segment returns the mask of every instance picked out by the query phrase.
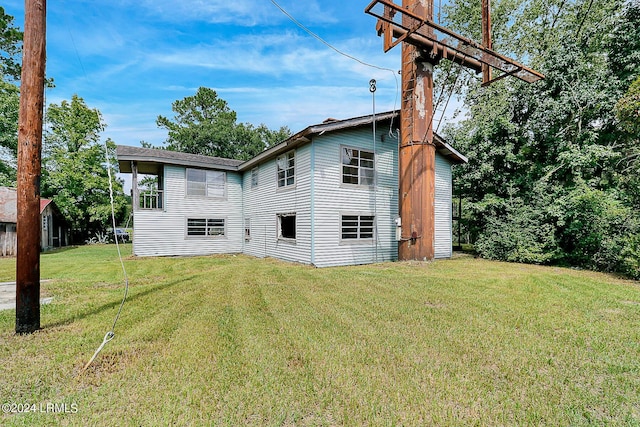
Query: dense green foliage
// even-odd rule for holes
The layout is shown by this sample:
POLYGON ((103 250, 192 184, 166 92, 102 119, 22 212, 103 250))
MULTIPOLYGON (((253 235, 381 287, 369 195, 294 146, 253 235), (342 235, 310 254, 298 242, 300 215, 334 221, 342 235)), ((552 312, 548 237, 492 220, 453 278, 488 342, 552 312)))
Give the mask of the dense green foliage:
POLYGON ((6 14, 4 8, 0 6, 0 186, 15 186, 16 180, 16 167, 17 145, 19 98, 19 89, 15 82, 19 80, 21 71, 20 62, 20 56, 22 45, 22 32, 14 26, 12 16, 6 14))
MULTIPOLYGON (((466 119, 446 129, 446 135, 470 159, 469 164, 456 170, 456 187, 465 200, 469 230, 481 255, 489 258, 538 263, 556 263, 623 273, 640 278, 640 194, 638 190, 638 117, 636 83, 632 83, 640 74, 640 32, 638 25, 640 1, 605 0, 595 3, 589 0, 547 1, 500 0, 493 3, 495 49, 504 54, 522 58, 545 75, 545 80, 530 85, 511 78, 501 80, 486 88, 480 87, 477 78, 469 78, 465 99, 469 114, 466 119)), ((478 19, 466 25, 469 16, 479 16, 478 5, 462 1, 451 6, 449 18, 456 29, 478 39, 479 28, 478 19)))
POLYGON ((21 73, 21 66, 20 62, 21 58, 23 33, 14 25, 14 17, 6 14, 4 8, 0 6, 0 75, 11 80, 16 81, 20 79, 21 73))
MULTIPOLYGON (((111 210, 109 188, 109 182, 104 145, 100 143, 100 133, 104 128, 100 112, 87 106, 82 98, 74 95, 71 102, 63 101, 59 105, 51 104, 47 110, 47 126, 43 157, 42 196, 52 198, 72 226, 74 241, 80 243, 97 232, 102 232, 111 225, 111 210)), ((118 223, 122 220, 127 208, 127 202, 123 194, 122 183, 115 179, 115 170, 111 167, 115 198, 114 202, 118 223)), ((115 150, 115 144, 108 139, 107 144, 111 152, 115 150)), ((110 165, 116 164, 112 152, 110 158, 110 165)))
POLYGON ((14 84, 0 79, 0 186, 15 186, 16 182, 16 168, 18 123, 19 101, 19 88, 14 84))
POLYGON ((248 160, 261 152, 270 146, 282 141, 290 135, 289 128, 283 127, 276 131, 272 131, 262 124, 256 127, 250 124, 237 123, 235 111, 231 110, 226 101, 220 98, 214 90, 204 87, 200 87, 195 95, 173 102, 172 107, 175 114, 173 119, 158 115, 157 125, 168 130, 168 137, 165 143, 167 149, 189 153, 243 160, 248 160))

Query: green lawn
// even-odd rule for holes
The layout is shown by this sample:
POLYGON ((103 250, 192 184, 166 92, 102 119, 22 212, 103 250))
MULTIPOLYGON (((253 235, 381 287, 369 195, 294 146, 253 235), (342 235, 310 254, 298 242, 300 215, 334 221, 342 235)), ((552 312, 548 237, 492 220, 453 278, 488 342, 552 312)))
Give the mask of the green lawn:
MULTIPOLYGON (((0 403, 65 404, 71 413, 0 414, 0 425, 145 425, 507 425, 640 425, 640 289, 639 284, 592 272, 486 261, 467 256, 433 263, 388 263, 369 266, 323 269, 243 256, 137 259, 125 260, 132 286, 113 339, 84 374, 80 372, 113 322, 124 288, 114 246, 95 245, 41 255, 41 268, 43 296, 54 296, 53 303, 42 307, 42 330, 29 336, 14 335, 15 311, 0 311, 0 403)), ((15 259, 0 259, 0 281, 13 280, 15 259)))

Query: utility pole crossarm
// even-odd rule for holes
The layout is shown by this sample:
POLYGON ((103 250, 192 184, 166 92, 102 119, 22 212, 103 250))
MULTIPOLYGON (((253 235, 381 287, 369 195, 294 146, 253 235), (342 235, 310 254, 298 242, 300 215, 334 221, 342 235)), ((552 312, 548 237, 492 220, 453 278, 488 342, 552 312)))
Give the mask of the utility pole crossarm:
MULTIPOLYGON (((544 75, 512 59, 493 51, 490 46, 485 46, 458 34, 397 4, 392 0, 373 0, 365 9, 366 13, 378 18, 378 33, 384 33, 385 41, 385 52, 401 42, 411 44, 427 52, 431 52, 434 59, 445 58, 469 67, 477 72, 481 72, 483 65, 491 67, 500 71, 506 75, 511 75, 529 83, 543 79, 544 75)), ((488 84, 503 76, 484 82, 488 84)))

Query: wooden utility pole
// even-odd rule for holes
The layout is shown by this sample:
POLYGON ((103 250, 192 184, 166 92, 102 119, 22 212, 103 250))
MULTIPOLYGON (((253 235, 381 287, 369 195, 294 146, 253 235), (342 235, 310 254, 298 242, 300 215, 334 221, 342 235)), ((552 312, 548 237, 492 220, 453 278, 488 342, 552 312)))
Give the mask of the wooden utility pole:
POLYGON ((41 151, 42 139, 46 47, 46 0, 25 0, 25 24, 19 112, 17 190, 17 245, 16 286, 16 333, 31 333, 40 328, 40 243, 41 238, 40 203, 41 151))
MULTIPOLYGON (((433 69, 437 62, 420 48, 408 43, 402 43, 402 92, 399 161, 399 213, 403 231, 398 250, 400 260, 423 260, 434 259, 435 212, 434 199, 435 191, 435 146, 433 142, 433 69)), ((431 0, 402 0, 403 8, 427 20, 433 20, 433 4, 431 0)))
MULTIPOLYGON (((482 44, 485 48, 492 49, 491 30, 491 23, 490 4, 490 0, 482 0, 482 44)), ((488 85, 492 79, 492 75, 491 68, 486 64, 482 64, 483 81, 483 85, 488 85)))
POLYGON ((491 25, 489 0, 482 0, 482 21, 483 43, 479 44, 433 22, 433 0, 403 0, 400 6, 396 0, 373 0, 365 9, 366 13, 378 18, 377 28, 378 34, 383 36, 383 44, 385 52, 402 43, 402 72, 401 137, 399 156, 399 208, 402 232, 398 255, 400 260, 425 260, 434 258, 435 214, 435 146, 433 140, 433 68, 442 59, 447 59, 483 74, 483 86, 505 77, 513 76, 530 83, 545 78, 542 74, 491 50, 491 25), (502 72, 497 78, 492 78, 491 67, 502 72))

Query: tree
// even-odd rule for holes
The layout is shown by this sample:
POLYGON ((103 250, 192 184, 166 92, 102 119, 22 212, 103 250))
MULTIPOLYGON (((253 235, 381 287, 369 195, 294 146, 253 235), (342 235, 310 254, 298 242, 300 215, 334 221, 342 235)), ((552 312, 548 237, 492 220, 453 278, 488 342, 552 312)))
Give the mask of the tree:
POLYGON ((631 85, 626 93, 618 102, 616 106, 616 113, 617 117, 624 129, 636 138, 636 144, 640 135, 640 75, 631 85))
MULTIPOLYGON (((110 224, 111 211, 108 173, 106 165, 105 148, 100 142, 100 132, 105 128, 100 112, 96 109, 90 109, 80 97, 73 95, 71 102, 62 101, 60 105, 52 104, 48 107, 46 120, 48 125, 46 133, 43 160, 42 196, 52 198, 73 228, 75 241, 83 241, 95 233, 104 231, 110 224)), ((122 190, 122 181, 113 182, 116 219, 119 223, 126 213, 127 203, 122 190)), ((111 166, 115 164, 115 143, 108 139, 106 143, 108 148, 111 166)), ((112 166, 111 174, 115 178, 115 171, 112 166)))
POLYGON ((6 14, 4 8, 0 7, 0 185, 9 186, 16 186, 16 168, 19 96, 19 88, 14 83, 20 79, 21 68, 20 64, 23 34, 13 24, 14 17, 6 14))
POLYGON ((19 93, 18 87, 13 84, 0 79, 0 185, 5 186, 15 186, 16 180, 17 135, 18 131, 19 93))
POLYGON ((0 74, 5 78, 16 81, 20 80, 21 72, 21 67, 20 62, 21 58, 23 34, 13 23, 14 17, 6 14, 4 8, 0 6, 0 74))
POLYGON ((241 160, 251 158, 273 144, 277 138, 290 135, 289 130, 284 127, 277 131, 271 131, 263 125, 256 127, 249 124, 236 124, 237 117, 235 112, 230 109, 226 101, 218 97, 217 93, 210 88, 200 87, 194 96, 190 96, 174 102, 172 106, 175 116, 171 119, 159 115, 156 122, 159 127, 167 129, 168 137, 165 143, 167 149, 175 151, 241 160))
MULTIPOLYGON (((633 7, 620 0, 604 0, 596 5, 590 0, 501 0, 494 3, 494 47, 501 53, 522 58, 546 75, 545 80, 529 85, 513 79, 504 79, 486 88, 480 87, 478 78, 470 78, 464 95, 469 118, 446 128, 446 137, 471 159, 469 164, 455 171, 456 185, 461 191, 471 212, 470 230, 476 238, 476 247, 483 256, 523 262, 558 263, 625 273, 635 277, 640 276, 637 264, 627 262, 630 254, 637 254, 640 231, 637 209, 631 208, 638 199, 632 191, 631 179, 618 166, 628 147, 629 135, 622 129, 614 112, 628 85, 625 81, 632 70, 638 70, 636 62, 627 60, 637 54, 639 33, 635 28, 633 7), (612 51, 623 45, 628 49, 624 54, 612 51), (619 26, 635 29, 632 33, 618 31, 619 26), (617 215, 622 221, 611 221, 617 215)), ((474 11, 477 2, 457 1, 449 10, 454 27, 477 39, 479 32, 479 12, 474 11)))

